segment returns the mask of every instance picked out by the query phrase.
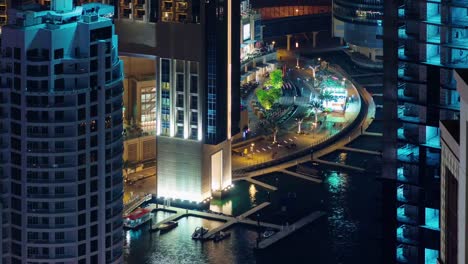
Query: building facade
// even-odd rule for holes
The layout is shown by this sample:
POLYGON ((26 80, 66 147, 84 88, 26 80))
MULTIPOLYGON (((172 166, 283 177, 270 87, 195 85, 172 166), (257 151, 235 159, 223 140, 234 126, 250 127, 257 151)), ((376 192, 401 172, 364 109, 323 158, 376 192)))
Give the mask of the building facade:
POLYGON ((455 1, 442 1, 438 2, 418 0, 411 1, 385 1, 384 28, 383 38, 385 59, 384 72, 384 139, 383 160, 384 204, 385 224, 386 258, 389 262, 412 263, 434 263, 438 255, 439 241, 440 175, 440 137, 439 120, 448 120, 459 119, 459 95, 456 89, 454 74, 454 69, 467 67, 468 46, 466 40, 466 26, 468 22, 466 14, 466 4, 455 1))
POLYGON ((460 120, 441 121, 440 125, 441 131, 441 144, 442 148, 441 171, 441 186, 440 231, 440 245, 439 264, 450 264, 467 263, 467 252, 466 248, 467 242, 467 222, 466 218, 467 212, 467 177, 466 170, 468 162, 466 152, 467 142, 468 102, 468 70, 465 69, 456 71, 455 76, 457 83, 457 89, 460 94, 460 120))
POLYGON ((199 202, 223 190, 231 184, 231 136, 239 131, 240 108, 239 91, 239 79, 240 61, 239 46, 240 41, 239 22, 240 18, 239 3, 234 1, 174 1, 160 1, 160 20, 156 25, 157 52, 158 56, 157 67, 157 106, 156 129, 158 146, 157 157, 157 193, 159 197, 170 198, 199 202))
POLYGON ((1 120, 1 194, 3 226, 2 231, 3 263, 122 263, 122 196, 123 192, 122 175, 122 64, 117 55, 117 38, 112 21, 114 7, 98 4, 89 4, 74 8, 72 1, 50 1, 50 10, 43 8, 36 10, 31 6, 11 11, 9 24, 3 27, 1 43, 2 49, 0 99, 1 120))
POLYGON ((382 34, 383 6, 383 0, 364 0, 360 1, 338 0, 333 0, 333 15, 332 19, 333 25, 333 35, 344 39, 347 43, 351 52, 350 55, 354 62, 361 66, 365 67, 382 68, 382 63, 383 47, 382 40, 377 37, 382 34))

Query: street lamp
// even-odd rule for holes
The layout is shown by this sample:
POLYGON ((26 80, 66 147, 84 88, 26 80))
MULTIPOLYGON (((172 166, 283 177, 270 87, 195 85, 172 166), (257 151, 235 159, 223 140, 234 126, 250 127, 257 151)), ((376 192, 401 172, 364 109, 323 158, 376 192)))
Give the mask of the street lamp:
POLYGON ((298 41, 296 41, 295 46, 297 49, 299 46, 299 45, 298 41))
POLYGON ((272 41, 272 42, 273 48, 276 42, 274 41, 272 41))

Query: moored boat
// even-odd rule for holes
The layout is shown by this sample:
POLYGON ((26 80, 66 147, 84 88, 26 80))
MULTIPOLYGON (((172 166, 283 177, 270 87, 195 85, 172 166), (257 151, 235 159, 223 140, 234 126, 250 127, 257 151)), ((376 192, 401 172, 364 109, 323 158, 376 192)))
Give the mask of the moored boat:
POLYGON ((203 237, 209 230, 203 227, 197 227, 192 235, 192 239, 200 240, 204 238, 203 237))
POLYGON ((262 238, 268 238, 272 236, 273 234, 274 236, 275 231, 271 230, 266 230, 266 231, 262 233, 262 238))
POLYGON ((152 215, 151 210, 143 208, 139 208, 134 211, 128 215, 124 217, 124 223, 123 223, 125 228, 134 229, 147 222, 151 219, 152 215))
POLYGON ((169 221, 160 225, 159 226, 157 229, 161 231, 168 231, 178 226, 178 222, 176 221, 169 221))

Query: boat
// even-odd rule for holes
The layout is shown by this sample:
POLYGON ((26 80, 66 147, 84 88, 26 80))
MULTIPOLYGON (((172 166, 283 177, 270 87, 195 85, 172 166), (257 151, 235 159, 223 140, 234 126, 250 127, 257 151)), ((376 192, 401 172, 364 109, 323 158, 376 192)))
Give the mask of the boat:
POLYGON ((168 231, 178 226, 178 222, 176 221, 169 221, 160 225, 159 226, 157 229, 159 229, 161 231, 168 231))
POLYGON ((218 232, 214 235, 213 240, 214 242, 218 242, 222 240, 230 237, 231 233, 229 232, 225 232, 219 231, 221 232, 218 232))
POLYGON ((151 220, 152 216, 151 210, 143 208, 137 208, 137 209, 128 215, 124 217, 124 223, 123 223, 125 228, 134 229, 147 222, 151 220))
POLYGON ((275 234, 275 231, 271 230, 266 230, 266 231, 262 233, 262 238, 268 238, 275 234))
POLYGON ((209 230, 203 227, 197 227, 192 235, 192 239, 200 240, 204 238, 203 237, 209 230))

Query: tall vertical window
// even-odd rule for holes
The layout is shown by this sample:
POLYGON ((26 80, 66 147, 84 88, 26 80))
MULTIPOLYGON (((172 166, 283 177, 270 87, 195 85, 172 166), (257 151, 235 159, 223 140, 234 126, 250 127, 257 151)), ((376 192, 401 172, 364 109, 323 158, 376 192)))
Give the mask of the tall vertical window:
POLYGON ((151 133, 155 131, 156 125, 156 87, 146 87, 141 89, 141 127, 144 132, 151 133))
POLYGON ((164 135, 169 135, 170 131, 170 105, 171 107, 170 100, 170 61, 167 59, 162 59, 161 62, 161 133, 164 135))

